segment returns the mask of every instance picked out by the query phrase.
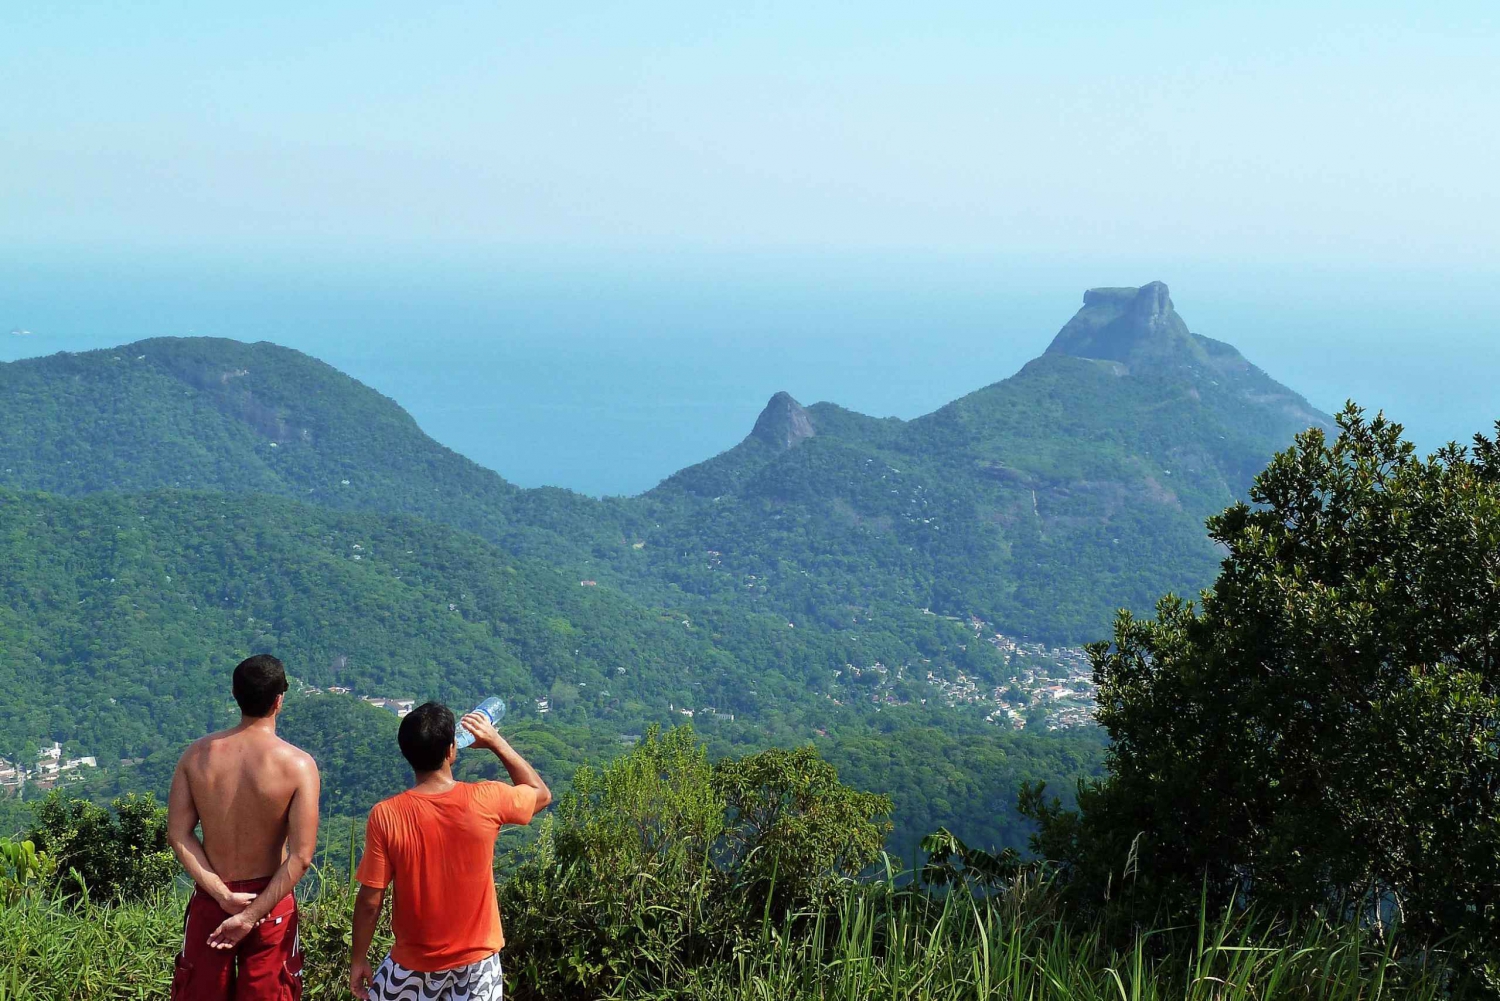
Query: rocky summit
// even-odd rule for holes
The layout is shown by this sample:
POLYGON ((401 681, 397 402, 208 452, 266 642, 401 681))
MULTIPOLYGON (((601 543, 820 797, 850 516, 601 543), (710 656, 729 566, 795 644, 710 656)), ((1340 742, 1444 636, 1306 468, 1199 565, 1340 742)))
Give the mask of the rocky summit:
POLYGON ((73 495, 177 488, 274 494, 319 506, 410 514, 477 533, 510 551, 643 597, 706 602, 854 630, 869 619, 922 613, 981 618, 1016 634, 1060 642, 1098 638, 1119 606, 1145 610, 1164 591, 1192 594, 1212 577, 1219 558, 1204 532, 1203 519, 1246 495, 1254 474, 1299 431, 1331 421, 1225 343, 1191 332, 1162 281, 1139 286, 1090 288, 1080 309, 1024 369, 915 420, 876 419, 824 402, 805 407, 785 392, 774 395, 739 445, 676 474, 645 495, 599 502, 557 489, 521 490, 432 442, 396 404, 312 358, 276 346, 207 339, 157 340, 119 349, 0 365, 3 486, 73 495))
POLYGON ((753 436, 781 450, 792 447, 802 440, 816 433, 807 411, 785 391, 774 394, 758 418, 751 432, 753 436))
POLYGON ((1203 353, 1186 324, 1175 310, 1166 285, 1158 280, 1137 288, 1095 288, 1085 292, 1083 306, 1055 337, 1047 351, 1080 357, 1120 362, 1127 365, 1160 364, 1172 359, 1197 358, 1203 353))

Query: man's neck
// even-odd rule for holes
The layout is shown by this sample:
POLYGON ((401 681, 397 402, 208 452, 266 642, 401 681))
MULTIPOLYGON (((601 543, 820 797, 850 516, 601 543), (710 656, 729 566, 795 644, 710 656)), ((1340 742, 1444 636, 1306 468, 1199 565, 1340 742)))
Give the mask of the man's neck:
POLYGON ((263 717, 242 716, 240 723, 235 728, 236 732, 259 731, 272 734, 276 733, 276 714, 263 717))
POLYGON ((441 768, 428 772, 416 772, 412 790, 421 794, 430 795, 445 792, 452 788, 457 784, 452 775, 451 765, 445 763, 441 768))

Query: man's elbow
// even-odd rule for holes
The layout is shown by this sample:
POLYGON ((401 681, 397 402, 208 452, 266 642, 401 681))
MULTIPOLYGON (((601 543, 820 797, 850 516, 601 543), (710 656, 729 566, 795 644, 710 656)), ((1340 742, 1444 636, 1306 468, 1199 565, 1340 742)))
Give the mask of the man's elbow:
POLYGON ((356 914, 372 922, 376 920, 383 905, 385 892, 383 888, 373 888, 362 885, 356 896, 354 908, 356 914))
POLYGON ((553 799, 550 789, 544 782, 539 782, 535 789, 535 801, 534 812, 539 812, 547 807, 552 803, 553 799))
POLYGON ((287 871, 291 875, 294 882, 299 881, 311 867, 313 862, 312 851, 304 849, 294 849, 288 851, 286 862, 287 871))
POLYGON ((185 866, 190 854, 187 844, 187 839, 181 833, 169 830, 168 835, 168 844, 178 861, 185 866))
POLYGON ((188 838, 196 838, 197 816, 188 816, 175 809, 169 809, 166 828, 169 843, 175 848, 185 843, 188 838))

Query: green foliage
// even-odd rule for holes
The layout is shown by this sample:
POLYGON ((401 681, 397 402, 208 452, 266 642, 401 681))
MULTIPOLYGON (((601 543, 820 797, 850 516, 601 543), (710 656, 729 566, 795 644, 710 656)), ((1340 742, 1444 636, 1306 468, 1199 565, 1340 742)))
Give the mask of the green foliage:
POLYGON ((28 840, 49 857, 52 878, 57 888, 69 896, 85 895, 94 901, 141 900, 170 884, 178 869, 167 839, 166 810, 151 795, 118 797, 111 805, 114 812, 84 800, 68 798, 55 793, 37 805, 34 824, 28 840))
POLYGON ((19 838, 30 825, 33 815, 32 808, 33 802, 25 801, 14 795, 0 796, 0 837, 19 838))
POLYGON ((1311 924, 1278 928, 1226 912, 1219 921, 1206 910, 1185 927, 1140 926, 1116 946, 1095 928, 1061 922, 1049 894, 979 899, 959 891, 936 901, 878 886, 849 896, 811 921, 768 926, 762 941, 733 962, 698 970, 681 991, 624 991, 624 998, 690 998, 708 1001, 830 1001, 1018 999, 1044 1001, 1418 1001, 1450 997, 1448 979, 1438 957, 1407 952, 1401 944, 1350 925, 1311 924))
MULTIPOLYGON (((1411 952, 1403 942, 1346 924, 1275 927, 1237 915, 1201 915, 1187 927, 1143 927, 1115 946, 1093 928, 1060 922, 1046 895, 977 900, 958 892, 936 902, 877 882, 812 916, 765 923, 762 937, 725 962, 695 968, 670 988, 625 983, 615 996, 624 1001, 662 1001, 691 998, 712 1001, 970 1001, 1021 997, 1035 1001, 1439 1001, 1453 996, 1440 955, 1411 952)), ((159 895, 145 902, 106 905, 65 902, 33 895, 0 910, 0 1001, 77 1001, 164 997, 181 937, 183 900, 159 895)), ((347 887, 328 880, 321 892, 301 904, 300 932, 304 953, 305 999, 335 1001, 347 996, 348 933, 352 895, 347 887)), ((507 996, 533 997, 526 954, 513 942, 506 947, 507 996)), ((383 928, 376 949, 390 942, 383 928)))
POLYGON ((875 818, 889 808, 886 799, 849 790, 812 750, 766 752, 712 766, 690 726, 664 733, 653 727, 636 747, 601 770, 581 769, 570 791, 545 819, 537 841, 519 852, 500 896, 509 942, 518 958, 519 997, 603 996, 624 983, 677 984, 693 969, 725 958, 756 935, 763 920, 780 920, 798 909, 827 907, 846 883, 843 873, 861 871, 878 857, 884 826, 875 818))
MULTIPOLYGON (((644 605, 608 587, 594 588, 454 530, 405 518, 322 510, 286 500, 171 492, 76 499, 0 493, 0 597, 0 756, 25 759, 50 740, 83 739, 104 767, 71 791, 104 801, 126 790, 165 793, 178 753, 189 740, 237 720, 226 679, 236 660, 258 650, 274 650, 301 683, 350 686, 360 693, 470 705, 482 692, 504 693, 513 707, 506 728, 551 776, 569 776, 580 764, 604 762, 619 749, 617 737, 675 717, 668 705, 717 706, 725 718, 697 717, 717 756, 803 742, 820 730, 834 738, 829 752, 859 775, 857 786, 892 791, 903 853, 937 823, 949 823, 975 843, 1023 844, 1027 831, 1013 813, 993 815, 987 803, 1011 799, 1013 784, 991 795, 988 786, 1014 776, 1068 781, 1098 765, 1097 738, 1017 738, 975 723, 959 746, 939 734, 959 731, 965 711, 887 707, 865 700, 838 707, 827 694, 836 668, 900 643, 872 630, 851 638, 814 629, 789 629, 778 617, 733 611, 691 616, 644 605), (539 718, 530 701, 566 687, 570 701, 539 718), (923 727, 926 736, 908 741, 888 733, 893 726, 923 727)), ((395 716, 343 695, 299 696, 296 685, 281 723, 287 738, 311 750, 324 770, 325 812, 353 816, 404 786, 408 772, 393 739, 395 716)), ((932 616, 914 615, 923 630, 910 634, 928 654, 956 654, 973 632, 932 616)))
POLYGON ((920 871, 920 879, 924 884, 934 887, 948 887, 962 885, 977 893, 992 892, 1013 884, 1023 871, 1023 864, 1019 853, 1009 847, 998 853, 992 853, 969 846, 944 827, 923 839, 922 848, 928 858, 920 871))
POLYGON ((772 749, 740 759, 725 758, 715 764, 711 783, 722 809, 727 809, 727 822, 715 861, 721 871, 731 876, 737 893, 776 914, 783 914, 795 907, 819 906, 829 901, 839 883, 866 870, 880 860, 892 804, 887 796, 857 791, 841 782, 834 766, 823 760, 812 746, 792 750, 772 749))
POLYGON ((553 991, 596 996, 641 968, 651 967, 664 982, 672 981, 680 965, 707 950, 715 877, 709 856, 724 827, 723 801, 713 791, 706 753, 687 726, 664 734, 653 727, 633 750, 601 770, 581 769, 571 790, 543 820, 537 842, 522 851, 500 897, 509 941, 522 957, 519 967, 522 996, 552 996, 553 991))
POLYGON ((907 719, 888 711, 866 729, 842 728, 819 745, 822 755, 835 766, 841 779, 854 788, 881 792, 891 797, 895 826, 887 842, 891 853, 908 866, 915 867, 921 838, 943 826, 967 843, 982 848, 1025 848, 1035 827, 1016 809, 1016 791, 1027 783, 1048 783, 1070 789, 1079 778, 1101 775, 1106 743, 1100 730, 1092 729, 1051 733, 1001 731, 987 724, 964 723, 950 718, 907 719))
POLYGON ((13 904, 23 895, 43 887, 51 881, 56 869, 56 862, 44 852, 39 852, 32 840, 23 841, 0 837, 0 904, 13 904))
MULTIPOLYGON (((0 1001, 99 1001, 103 999, 157 999, 167 997, 176 952, 181 948, 185 899, 161 889, 138 901, 97 902, 34 894, 0 908, 0 1001)), ((299 937, 305 960, 303 972, 304 997, 312 1001, 346 999, 353 892, 347 881, 323 880, 315 894, 300 902, 299 937)), ((392 939, 384 920, 377 929, 376 948, 387 949, 392 939)))
POLYGON ((556 850, 567 856, 584 858, 600 872, 645 873, 690 873, 700 869, 708 849, 723 830, 723 802, 713 794, 706 748, 696 740, 691 727, 683 726, 664 733, 654 726, 634 749, 600 770, 585 767, 574 778, 572 794, 554 811, 556 850))
POLYGON ((1188 910, 1205 882, 1212 900, 1254 902, 1295 914, 1311 905, 1339 916, 1398 917, 1411 935, 1458 941, 1472 970, 1493 967, 1500 918, 1500 642, 1500 445, 1478 436, 1471 451, 1452 446, 1423 461, 1384 416, 1369 421, 1352 405, 1338 418, 1342 432, 1333 443, 1311 430, 1272 462, 1251 491, 1256 507, 1237 505, 1210 521, 1211 534, 1227 551, 1219 579, 1198 608, 1169 596, 1152 621, 1121 614, 1112 645, 1093 648, 1101 721, 1112 737, 1107 780, 1079 792, 1080 816, 1056 809, 1031 790, 1027 808, 1043 822, 1038 849, 1068 864, 1083 899, 1121 892, 1119 876, 1129 858, 1129 893, 1146 905, 1188 910))

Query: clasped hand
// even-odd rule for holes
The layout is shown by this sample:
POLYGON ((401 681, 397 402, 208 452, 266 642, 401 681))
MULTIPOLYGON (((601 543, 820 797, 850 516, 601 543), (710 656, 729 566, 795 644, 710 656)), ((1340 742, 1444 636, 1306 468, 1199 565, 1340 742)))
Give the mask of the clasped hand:
POLYGON ((251 922, 244 918, 244 911, 256 898, 256 894, 242 892, 230 893, 226 899, 219 901, 220 908, 231 916, 220 923, 208 939, 209 946, 215 949, 226 950, 235 948, 264 918, 251 922))

